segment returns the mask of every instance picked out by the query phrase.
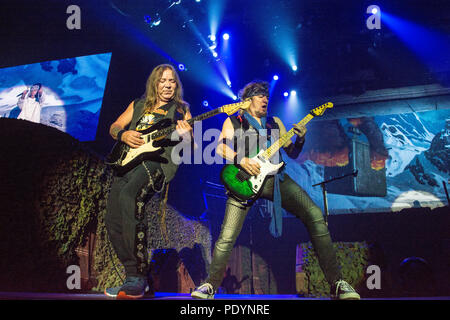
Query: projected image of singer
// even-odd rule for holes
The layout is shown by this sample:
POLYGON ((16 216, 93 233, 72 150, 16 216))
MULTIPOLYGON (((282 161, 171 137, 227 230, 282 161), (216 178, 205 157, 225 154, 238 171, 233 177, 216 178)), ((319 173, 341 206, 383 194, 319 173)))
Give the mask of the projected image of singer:
POLYGON ((31 121, 36 123, 40 123, 41 111, 41 107, 44 100, 43 88, 41 83, 37 83, 32 85, 29 89, 25 90, 20 96, 17 104, 21 111, 17 118, 17 119, 21 119, 31 121))

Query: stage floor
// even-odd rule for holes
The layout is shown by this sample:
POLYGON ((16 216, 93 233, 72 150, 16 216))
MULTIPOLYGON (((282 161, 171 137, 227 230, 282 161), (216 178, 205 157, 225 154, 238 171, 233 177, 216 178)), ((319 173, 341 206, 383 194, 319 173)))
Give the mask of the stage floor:
MULTIPOLYGON (((49 293, 25 292, 0 292, 0 300, 115 300, 115 298, 108 297, 101 293, 49 293)), ((301 300, 331 300, 325 297, 321 298, 301 297, 294 295, 268 295, 224 294, 216 294, 215 300, 301 300)), ((156 292, 154 297, 150 296, 144 296, 141 300, 197 300, 191 298, 190 294, 160 292, 156 292)), ((361 300, 450 300, 450 296, 438 296, 436 297, 401 297, 379 298, 361 298, 361 300)))

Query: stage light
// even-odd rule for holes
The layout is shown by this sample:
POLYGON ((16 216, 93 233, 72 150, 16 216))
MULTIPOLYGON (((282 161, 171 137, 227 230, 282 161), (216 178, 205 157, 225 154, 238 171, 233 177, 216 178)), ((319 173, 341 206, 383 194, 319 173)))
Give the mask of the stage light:
POLYGON ((376 8, 374 8, 371 10, 372 14, 377 14, 378 13, 378 9, 376 8))
POLYGON ((205 4, 205 9, 207 12, 207 17, 209 24, 209 34, 212 36, 211 41, 216 41, 218 37, 217 35, 218 33, 219 26, 222 20, 222 18, 224 11, 225 6, 227 2, 228 1, 219 0, 217 1, 206 1, 205 4))
POLYGON ((213 57, 216 57, 214 58, 218 57, 218 56, 217 52, 213 52, 213 57))
POLYGON ((228 33, 224 33, 223 35, 223 39, 225 40, 229 40, 230 37, 228 33))
POLYGON ((202 1, 200 0, 195 0, 197 3, 202 1))
POLYGON ((284 97, 288 97, 289 95, 289 93, 287 92, 285 92, 283 93, 284 97))
POLYGON ((227 80, 227 82, 226 82, 229 87, 231 87, 231 81, 227 80))
POLYGON ((144 20, 150 27, 150 28, 158 26, 161 22, 161 18, 159 14, 157 12, 154 16, 146 15, 144 16, 144 20))
POLYGON ((159 26, 161 22, 161 18, 158 13, 156 13, 152 23, 151 22, 151 27, 158 26, 159 26))
POLYGON ((208 107, 209 105, 208 101, 206 100, 204 100, 202 104, 203 104, 204 107, 208 107))
POLYGON ((272 96, 272 92, 273 93, 276 86, 278 79, 279 81, 279 77, 276 73, 275 76, 274 74, 270 83, 269 90, 269 100, 272 96))
POLYGON ((238 98, 235 94, 233 97, 234 102, 235 101, 239 99, 238 98))
POLYGON ((297 65, 293 65, 292 68, 293 71, 297 71, 298 69, 297 65))
POLYGON ((209 49, 211 50, 215 50, 217 46, 216 40, 216 36, 214 34, 210 34, 209 36, 208 34, 208 39, 210 40, 211 44, 208 45, 209 49))
POLYGON ((184 64, 179 63, 181 64, 178 65, 178 69, 181 71, 185 71, 186 70, 184 64))
POLYGON ((159 26, 161 22, 161 19, 159 18, 154 22, 153 21, 152 26, 159 26))
POLYGON ((294 114, 299 110, 301 109, 301 102, 299 98, 299 94, 294 90, 290 90, 288 96, 285 96, 284 102, 285 112, 288 114, 294 114))

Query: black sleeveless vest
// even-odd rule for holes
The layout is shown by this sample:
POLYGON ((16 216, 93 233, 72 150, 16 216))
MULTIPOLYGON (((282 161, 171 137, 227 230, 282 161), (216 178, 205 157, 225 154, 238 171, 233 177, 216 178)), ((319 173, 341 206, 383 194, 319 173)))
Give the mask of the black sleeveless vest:
MULTIPOLYGON (((169 146, 164 148, 164 152, 161 156, 169 161, 166 163, 161 163, 161 167, 165 176, 166 182, 172 180, 175 175, 179 165, 174 164, 171 159, 171 153, 174 146, 169 146)), ((171 119, 172 123, 176 123, 177 120, 182 120, 184 116, 180 111, 179 112, 180 108, 173 100, 160 108, 168 112, 162 119, 167 118, 171 119)), ((138 123, 141 118, 144 114, 144 105, 145 99, 136 99, 134 102, 134 108, 132 120, 129 126, 128 130, 135 130, 138 123)))
MULTIPOLYGON (((271 130, 275 129, 279 131, 279 126, 273 117, 267 117, 266 125, 267 133, 267 137, 263 137, 259 134, 258 130, 252 127, 244 116, 240 115, 236 116, 230 116, 231 121, 235 132, 234 135, 234 139, 233 143, 234 151, 238 153, 238 157, 241 155, 247 157, 251 157, 255 155, 260 151, 259 146, 264 144, 264 142, 271 139, 273 134, 271 130)), ((282 161, 281 154, 279 151, 279 160, 282 161)), ((279 135, 274 137, 275 139, 279 139, 279 135)), ((262 149, 266 149, 265 144, 262 149)))

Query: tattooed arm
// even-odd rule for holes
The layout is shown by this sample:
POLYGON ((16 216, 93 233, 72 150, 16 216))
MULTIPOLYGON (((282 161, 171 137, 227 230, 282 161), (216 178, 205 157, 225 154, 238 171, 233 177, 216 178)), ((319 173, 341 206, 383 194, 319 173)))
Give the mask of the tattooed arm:
POLYGON ((141 133, 133 130, 124 130, 130 123, 132 119, 134 108, 134 101, 129 104, 127 108, 117 119, 110 127, 109 132, 113 139, 122 141, 128 145, 133 148, 136 148, 145 143, 141 137, 141 133))

